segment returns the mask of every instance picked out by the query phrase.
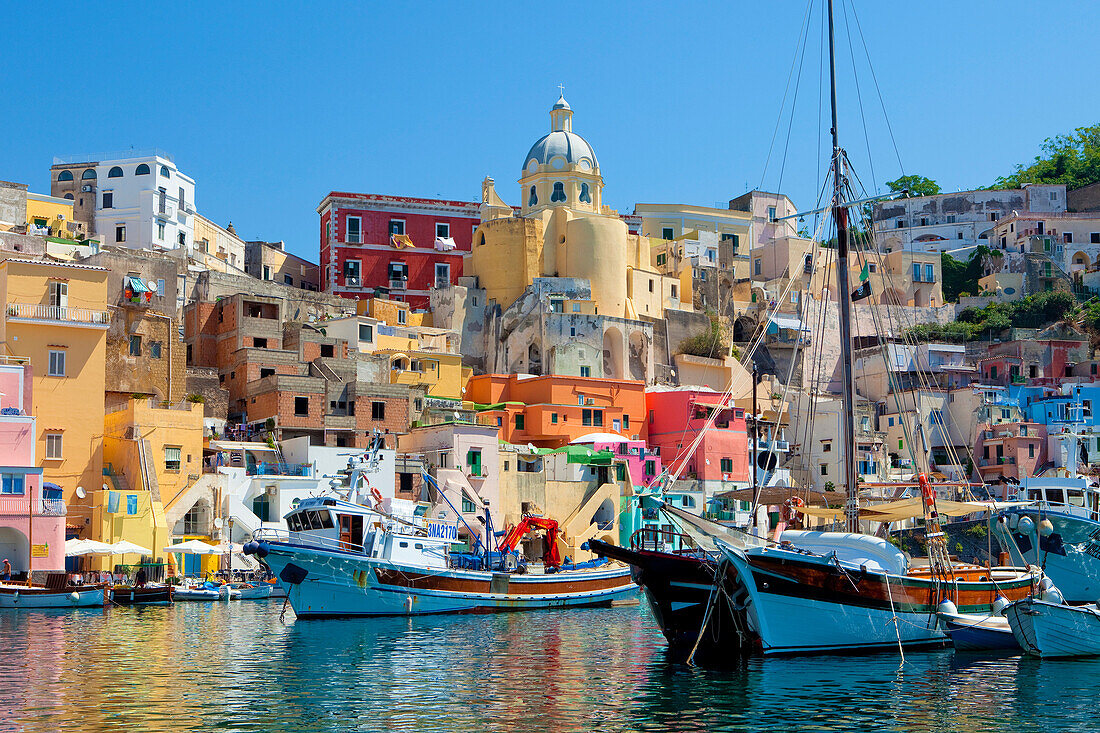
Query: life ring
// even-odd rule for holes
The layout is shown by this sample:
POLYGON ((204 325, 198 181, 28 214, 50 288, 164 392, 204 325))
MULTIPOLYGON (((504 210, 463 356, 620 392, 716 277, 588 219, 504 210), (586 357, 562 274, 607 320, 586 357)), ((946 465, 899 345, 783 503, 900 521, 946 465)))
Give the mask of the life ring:
POLYGON ((370 491, 371 495, 376 503, 380 505, 383 503, 383 497, 380 491, 375 487, 370 487, 370 491))
POLYGON ((782 517, 785 522, 791 522, 798 521, 801 515, 796 509, 796 507, 804 507, 805 503, 800 497, 794 496, 785 501, 782 507, 782 517))

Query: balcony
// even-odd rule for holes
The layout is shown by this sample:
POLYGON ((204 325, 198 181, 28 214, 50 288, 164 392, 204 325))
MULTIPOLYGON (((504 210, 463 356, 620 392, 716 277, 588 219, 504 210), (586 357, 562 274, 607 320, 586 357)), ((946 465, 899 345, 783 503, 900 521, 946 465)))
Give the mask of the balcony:
POLYGON ((312 470, 310 464, 301 464, 277 462, 259 462, 252 469, 248 471, 249 475, 286 476, 307 477, 311 475, 312 470))
POLYGON ((161 219, 170 219, 174 217, 176 212, 176 207, 169 204, 162 205, 164 206, 159 206, 155 216, 161 219))
POLYGON ((64 306, 17 303, 9 303, 6 310, 6 314, 9 321, 20 321, 32 323, 58 324, 106 329, 110 321, 109 312, 105 310, 97 310, 64 306))
POLYGON ((66 503, 60 499, 49 499, 43 498, 38 500, 30 499, 26 496, 5 496, 0 499, 0 516, 18 516, 27 517, 31 504, 36 504, 34 516, 51 516, 62 517, 67 515, 66 503))
POLYGON ((345 282, 345 287, 353 287, 357 288, 362 286, 361 278, 357 277, 349 276, 345 276, 344 280, 345 282))

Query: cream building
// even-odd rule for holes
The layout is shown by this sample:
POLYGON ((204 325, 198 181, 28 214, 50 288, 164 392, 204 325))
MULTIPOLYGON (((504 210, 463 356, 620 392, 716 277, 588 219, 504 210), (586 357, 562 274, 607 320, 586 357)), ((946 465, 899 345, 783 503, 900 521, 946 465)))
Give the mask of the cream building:
POLYGON ((562 97, 550 110, 551 131, 535 142, 526 156, 519 181, 522 199, 518 216, 497 194, 490 178, 483 185, 481 215, 482 223, 475 233, 473 247, 464 264, 464 275, 476 277, 479 287, 503 308, 509 308, 539 276, 588 280, 597 315, 631 319, 642 317, 661 318, 666 308, 680 309, 678 279, 662 275, 651 261, 650 242, 646 236, 630 234, 626 223, 613 211, 602 205, 603 178, 592 146, 572 129, 572 110, 562 97))

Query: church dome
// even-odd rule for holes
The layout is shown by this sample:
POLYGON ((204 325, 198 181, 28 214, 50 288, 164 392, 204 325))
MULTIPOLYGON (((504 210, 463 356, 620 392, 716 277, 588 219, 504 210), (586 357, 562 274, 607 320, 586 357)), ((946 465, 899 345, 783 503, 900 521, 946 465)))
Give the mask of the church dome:
POLYGON ((584 168, 584 163, 593 168, 598 167, 596 156, 590 144, 578 134, 569 131, 555 130, 542 137, 532 146, 525 159, 525 168, 535 161, 540 165, 546 165, 556 157, 563 157, 566 164, 580 165, 584 168))
POLYGON ((567 165, 576 166, 585 171, 598 168, 598 163, 593 149, 585 139, 571 130, 572 110, 562 95, 551 109, 551 131, 534 143, 524 160, 523 171, 532 172, 538 165, 554 165, 555 159, 561 159, 560 167, 567 165))

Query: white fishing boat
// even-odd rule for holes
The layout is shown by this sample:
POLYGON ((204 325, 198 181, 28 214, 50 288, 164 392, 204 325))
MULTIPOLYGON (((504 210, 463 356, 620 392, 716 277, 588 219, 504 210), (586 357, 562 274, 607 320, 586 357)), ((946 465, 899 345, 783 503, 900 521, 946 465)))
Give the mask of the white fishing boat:
POLYGON ((962 613, 949 600, 940 604, 938 615, 944 624, 945 630, 956 650, 969 652, 1002 650, 1007 651, 1021 651, 1020 646, 1003 611, 1008 603, 1002 599, 997 599, 991 612, 982 614, 962 613))
POLYGON ((1100 611, 1096 604, 1072 606, 1030 598, 1014 603, 1006 608, 1005 614, 1013 632, 1021 647, 1030 654, 1044 658, 1058 658, 1100 655, 1100 611))
MULTIPOLYGON (((636 593, 629 567, 602 559, 570 566, 561 563, 557 522, 545 517, 525 516, 493 552, 451 553, 451 546, 458 543, 457 524, 423 518, 424 506, 407 500, 385 499, 367 489, 361 465, 354 457, 349 463, 348 483, 340 496, 308 497, 285 517, 289 530, 261 528, 242 550, 264 561, 278 577, 298 617, 408 615, 504 611, 607 605, 636 593), (548 549, 540 572, 530 571, 513 551, 524 534, 537 528, 546 532, 548 549)), ((486 511, 486 537, 492 537, 491 518, 486 511)))

